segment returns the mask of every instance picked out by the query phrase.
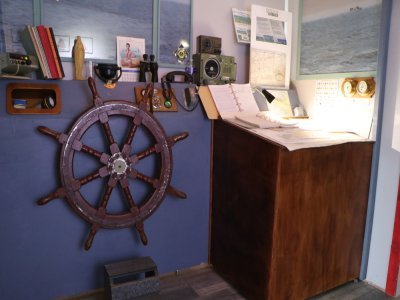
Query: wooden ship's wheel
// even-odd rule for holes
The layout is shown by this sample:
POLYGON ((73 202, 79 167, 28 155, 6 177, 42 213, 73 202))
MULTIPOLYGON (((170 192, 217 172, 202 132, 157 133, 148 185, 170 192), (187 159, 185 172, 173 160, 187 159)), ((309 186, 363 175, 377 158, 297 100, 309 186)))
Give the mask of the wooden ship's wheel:
POLYGON ((92 225, 85 243, 85 249, 89 251, 95 235, 100 228, 118 229, 134 226, 137 230, 144 245, 149 242, 144 231, 143 221, 151 215, 160 205, 166 194, 171 194, 181 198, 186 198, 186 194, 176 189, 170 185, 172 173, 172 146, 178 141, 187 137, 188 133, 184 132, 176 136, 168 137, 160 124, 151 113, 146 111, 146 102, 139 107, 128 101, 114 100, 103 102, 98 93, 93 79, 89 78, 88 82, 93 96, 94 106, 80 116, 67 134, 56 132, 44 126, 37 128, 40 132, 54 138, 62 145, 60 161, 60 171, 61 187, 49 195, 38 200, 38 205, 43 205, 54 199, 65 198, 74 211, 92 225), (100 162, 100 167, 90 174, 80 178, 74 177, 74 156, 78 151, 94 157, 100 162), (108 150, 103 152, 86 145, 82 139, 85 133, 95 123, 101 124, 106 137, 108 150), (100 178, 104 178, 108 181, 100 201, 95 205, 89 203, 81 192, 81 188, 88 183, 100 178), (130 127, 121 148, 115 140, 109 122, 109 118, 114 115, 128 117, 130 127), (127 205, 128 209, 120 213, 111 213, 107 211, 107 205, 113 190, 117 185, 121 186, 123 197, 127 205), (136 153, 132 144, 135 134, 140 127, 144 127, 152 136, 152 145, 144 150, 136 153), (159 157, 158 175, 154 177, 148 176, 138 170, 136 166, 142 160, 151 155, 155 155, 159 157), (149 185, 150 189, 146 199, 139 204, 136 203, 131 192, 131 180, 138 180, 149 185))

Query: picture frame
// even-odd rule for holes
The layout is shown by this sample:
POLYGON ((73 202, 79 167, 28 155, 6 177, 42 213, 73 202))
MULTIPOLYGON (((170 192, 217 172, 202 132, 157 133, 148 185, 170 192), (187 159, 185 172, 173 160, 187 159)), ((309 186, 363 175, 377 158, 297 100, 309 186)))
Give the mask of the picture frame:
POLYGON ((158 12, 159 10, 158 39, 157 51, 158 55, 158 62, 161 67, 177 67, 178 64, 183 68, 182 62, 178 62, 177 58, 175 57, 174 52, 182 45, 186 50, 188 54, 188 58, 184 62, 190 59, 191 55, 193 52, 191 48, 192 32, 192 0, 164 0, 159 2, 158 12))
POLYGON ((299 0, 299 30, 297 66, 297 79, 323 79, 351 77, 368 77, 376 75, 378 57, 379 39, 382 9, 382 0, 373 0, 369 1, 359 0, 350 1, 344 0, 338 0, 334 2, 313 0, 299 0))

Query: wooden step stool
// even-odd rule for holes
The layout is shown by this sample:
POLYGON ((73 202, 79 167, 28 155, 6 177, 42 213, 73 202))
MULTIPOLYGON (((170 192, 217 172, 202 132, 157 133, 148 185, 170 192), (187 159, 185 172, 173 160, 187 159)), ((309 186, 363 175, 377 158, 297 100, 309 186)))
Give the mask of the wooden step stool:
POLYGON ((122 300, 133 299, 136 297, 153 293, 159 293, 160 289, 160 286, 157 267, 153 260, 149 257, 145 257, 124 261, 105 265, 105 289, 107 298, 111 300, 122 300))

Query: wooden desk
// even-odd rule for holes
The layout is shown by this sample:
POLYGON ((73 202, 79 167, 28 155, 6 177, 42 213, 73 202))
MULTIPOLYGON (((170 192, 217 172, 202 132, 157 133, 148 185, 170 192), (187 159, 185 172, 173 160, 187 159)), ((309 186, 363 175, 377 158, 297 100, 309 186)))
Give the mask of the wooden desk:
POLYGON ((373 142, 357 142, 325 147, 303 149, 291 152, 279 145, 257 136, 243 129, 222 121, 215 121, 213 131, 212 209, 211 226, 210 261, 217 272, 248 299, 304 299, 358 278, 360 269, 369 185, 373 142))

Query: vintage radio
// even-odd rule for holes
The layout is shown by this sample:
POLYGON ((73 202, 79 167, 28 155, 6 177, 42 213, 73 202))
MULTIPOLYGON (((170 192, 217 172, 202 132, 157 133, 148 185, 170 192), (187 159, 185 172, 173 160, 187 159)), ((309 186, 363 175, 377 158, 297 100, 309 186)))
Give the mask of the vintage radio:
POLYGON ((38 63, 36 57, 22 54, 4 52, 6 53, 0 53, 0 74, 6 74, 20 76, 25 76, 34 71, 39 69, 38 63))
POLYGON ((236 67, 235 58, 231 56, 216 55, 203 53, 198 53, 193 55, 193 62, 195 70, 196 70, 193 76, 194 81, 197 85, 220 84, 231 83, 236 81, 236 67))
POLYGON ((220 54, 221 54, 222 42, 221 38, 208 36, 201 35, 197 37, 197 53, 220 54))

